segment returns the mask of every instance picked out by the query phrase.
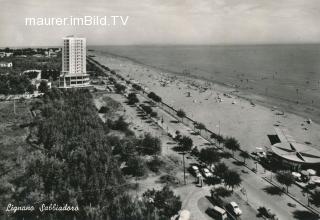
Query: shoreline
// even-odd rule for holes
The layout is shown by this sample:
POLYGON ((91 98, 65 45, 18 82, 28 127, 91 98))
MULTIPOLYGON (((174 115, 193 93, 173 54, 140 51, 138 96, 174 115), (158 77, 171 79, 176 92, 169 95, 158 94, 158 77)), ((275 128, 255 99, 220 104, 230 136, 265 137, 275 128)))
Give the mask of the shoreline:
POLYGON ((154 70, 171 74, 175 76, 188 78, 191 79, 201 80, 201 81, 213 83, 219 86, 224 87, 225 90, 230 90, 239 91, 236 93, 232 92, 233 95, 244 100, 258 104, 270 109, 277 107, 278 110, 297 115, 297 116, 304 117, 306 120, 311 118, 315 122, 320 124, 320 111, 314 107, 307 105, 302 107, 301 104, 297 104, 295 101, 279 97, 269 96, 264 95, 251 92, 248 89, 238 88, 234 85, 220 81, 215 79, 211 79, 204 76, 198 76, 191 74, 186 74, 179 72, 147 64, 133 58, 128 57, 105 51, 100 51, 95 49, 90 51, 91 53, 95 54, 96 52, 103 53, 115 58, 122 59, 125 61, 129 61, 136 64, 147 67, 154 70))
POLYGON ((319 149, 320 146, 316 146, 320 141, 320 135, 316 132, 320 130, 320 125, 313 123, 310 125, 306 125, 305 118, 287 111, 282 115, 278 105, 277 109, 271 109, 272 104, 267 103, 268 100, 253 94, 245 96, 234 92, 235 88, 218 83, 204 80, 199 77, 192 77, 181 74, 177 75, 169 71, 163 71, 157 68, 135 62, 129 59, 102 51, 94 51, 90 53, 97 61, 124 76, 137 81, 161 96, 166 103, 177 109, 181 108, 184 109, 188 116, 197 121, 204 123, 208 129, 217 133, 217 128, 218 120, 222 120, 221 127, 221 134, 225 136, 233 136, 238 139, 241 145, 245 150, 254 151, 258 147, 266 148, 270 147, 270 142, 266 135, 274 134, 273 128, 276 124, 287 127, 290 132, 298 142, 310 142, 312 146, 319 149), (223 102, 217 102, 216 98, 220 96, 223 98, 223 102), (164 81, 168 82, 164 87, 160 84, 164 81), (185 93, 192 93, 191 97, 186 96, 185 93), (232 95, 232 98, 224 96, 226 94, 232 95), (205 91, 201 91, 204 87, 208 87, 205 91), (255 100, 254 105, 252 105, 252 100, 255 100))

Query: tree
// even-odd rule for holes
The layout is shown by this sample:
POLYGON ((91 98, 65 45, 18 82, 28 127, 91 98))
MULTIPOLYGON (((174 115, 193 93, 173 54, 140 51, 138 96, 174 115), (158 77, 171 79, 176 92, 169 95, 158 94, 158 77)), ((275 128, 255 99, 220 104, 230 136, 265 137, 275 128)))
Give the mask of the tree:
POLYGON ((153 110, 150 114, 150 117, 154 117, 154 118, 158 116, 158 113, 154 111, 153 110))
POLYGON ((240 155, 244 160, 244 165, 246 163, 246 159, 250 158, 250 154, 246 151, 242 151, 241 150, 240 155))
POLYGON ((38 88, 39 92, 43 93, 47 93, 49 91, 49 87, 47 81, 43 80, 40 82, 40 84, 38 88))
POLYGON ((161 140, 159 138, 155 137, 148 133, 144 137, 141 141, 141 151, 143 154, 150 155, 159 155, 161 152, 161 140))
POLYGON ((231 171, 227 171, 224 177, 224 181, 225 185, 231 187, 233 192, 234 187, 240 186, 242 181, 240 176, 236 171, 230 170, 231 171))
POLYGON ((182 151, 190 151, 193 145, 193 141, 190 137, 186 136, 184 136, 179 140, 179 144, 182 151))
POLYGON ((110 120, 107 121, 109 127, 114 130, 126 131, 127 130, 129 125, 124 119, 121 115, 118 119, 113 122, 110 120))
POLYGON ((163 162, 158 156, 154 156, 152 160, 149 162, 147 164, 150 170, 157 173, 159 170, 159 169, 163 163, 163 162))
POLYGON ((220 152, 219 154, 222 158, 226 158, 227 159, 232 158, 233 155, 229 152, 223 151, 224 152, 220 152))
POLYGON ((153 201, 153 203, 157 213, 159 214, 159 219, 161 220, 165 220, 169 219, 173 216, 176 215, 181 208, 182 204, 180 197, 175 195, 172 190, 170 190, 169 186, 165 186, 162 190, 158 191, 152 190, 147 190, 143 195, 143 197, 150 201, 153 201))
POLYGON ((130 93, 128 96, 128 104, 131 105, 132 105, 139 102, 139 100, 136 95, 136 93, 130 93))
POLYGON ((33 85, 31 84, 27 86, 26 90, 29 94, 33 94, 36 89, 37 88, 33 85))
POLYGON ((233 156, 234 156, 234 152, 240 149, 240 145, 238 141, 234 138, 233 137, 229 137, 225 139, 224 143, 225 147, 233 152, 233 156))
POLYGON ((224 164, 226 163, 220 163, 216 165, 215 168, 215 174, 221 178, 224 178, 225 174, 229 171, 228 167, 224 164))
POLYGON ((180 108, 177 112, 177 116, 181 118, 182 118, 186 117, 186 113, 181 109, 180 108))
POLYGON ((277 171, 276 177, 277 181, 281 184, 286 186, 287 187, 287 191, 288 193, 288 189, 293 183, 294 185, 295 179, 291 172, 289 171, 279 171, 278 173, 277 171))
POLYGON ((105 106, 103 106, 99 109, 99 113, 107 113, 109 110, 109 108, 105 106))
POLYGON ((115 85, 115 89, 116 93, 122 93, 126 90, 126 86, 119 83, 116 83, 115 85))
POLYGON ((144 110, 146 114, 151 114, 153 111, 151 107, 147 105, 141 104, 140 107, 144 110))
POLYGON ((141 86, 137 84, 133 84, 132 87, 135 89, 140 91, 141 89, 142 91, 142 87, 141 86))
POLYGON ((161 102, 162 101, 161 97, 160 97, 153 92, 150 92, 148 95, 148 97, 155 101, 156 102, 161 102))
POLYGON ((191 154, 195 156, 199 156, 199 152, 200 153, 197 147, 194 147, 191 152, 191 154))
POLYGON ((204 124, 203 123, 195 122, 195 128, 200 129, 198 130, 202 130, 206 128, 204 124))
MULTIPOLYGON (((223 143, 224 143, 224 137, 222 135, 218 134, 212 133, 210 137, 214 139, 218 142, 220 148, 220 144, 223 143)), ((220 129, 219 127, 219 131, 220 133, 220 129)), ((220 127, 220 124, 219 125, 220 127)))
POLYGON ((145 175, 146 171, 146 167, 144 162, 142 158, 138 157, 132 157, 128 160, 127 164, 127 168, 130 174, 134 175, 132 176, 140 177, 145 175))
POLYGON ((208 147, 208 148, 201 149, 199 156, 200 160, 202 160, 202 161, 211 165, 211 164, 219 162, 220 160, 219 154, 216 149, 208 147))
POLYGON ((213 198, 213 195, 219 197, 229 197, 231 194, 229 190, 228 190, 224 187, 217 187, 219 188, 214 188, 210 190, 211 195, 213 198))
POLYGON ((319 190, 315 190, 314 192, 309 195, 311 195, 310 202, 316 206, 319 207, 320 205, 320 192, 319 190))

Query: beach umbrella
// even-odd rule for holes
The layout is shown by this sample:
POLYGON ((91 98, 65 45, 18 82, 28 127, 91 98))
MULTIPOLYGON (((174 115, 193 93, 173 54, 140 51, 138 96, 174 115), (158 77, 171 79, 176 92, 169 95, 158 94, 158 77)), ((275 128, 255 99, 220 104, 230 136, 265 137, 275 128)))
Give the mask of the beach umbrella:
POLYGON ((310 176, 312 176, 316 175, 316 171, 312 169, 308 169, 307 172, 308 172, 310 176))
POLYGON ((292 175, 296 178, 300 178, 301 176, 301 174, 297 172, 292 172, 292 175))

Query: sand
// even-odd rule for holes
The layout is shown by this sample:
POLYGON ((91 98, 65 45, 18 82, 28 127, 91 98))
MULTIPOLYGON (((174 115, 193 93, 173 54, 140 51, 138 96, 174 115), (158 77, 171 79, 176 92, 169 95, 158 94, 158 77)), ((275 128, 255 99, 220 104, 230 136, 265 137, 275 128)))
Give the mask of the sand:
POLYGON ((239 140, 242 149, 248 150, 249 152, 256 151, 256 148, 267 148, 271 145, 267 135, 276 134, 272 126, 277 125, 285 126, 296 141, 302 143, 309 142, 316 148, 320 149, 320 125, 316 123, 306 124, 307 119, 285 111, 283 116, 278 114, 283 112, 258 104, 254 101, 255 105, 252 105, 252 100, 262 100, 267 103, 264 97, 260 97, 256 95, 250 95, 248 99, 239 98, 234 88, 224 86, 198 79, 189 78, 185 76, 178 76, 171 73, 146 66, 124 58, 95 51, 89 53, 96 56, 95 59, 102 64, 107 66, 123 76, 135 80, 162 97, 163 101, 177 109, 181 108, 186 112, 188 116, 197 121, 204 123, 207 128, 217 133, 219 132, 219 120, 220 122, 220 133, 225 136, 233 136, 239 140), (221 103, 218 98, 222 99, 221 103))

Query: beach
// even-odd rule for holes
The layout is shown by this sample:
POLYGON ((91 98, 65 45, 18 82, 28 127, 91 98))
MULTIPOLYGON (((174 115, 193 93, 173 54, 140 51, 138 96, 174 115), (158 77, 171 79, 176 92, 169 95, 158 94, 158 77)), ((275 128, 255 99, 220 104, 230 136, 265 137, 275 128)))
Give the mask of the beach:
POLYGON ((216 133, 220 133, 224 136, 232 136, 239 140, 242 149, 253 152, 261 148, 267 148, 271 145, 267 135, 275 135, 274 126, 283 126, 287 128, 289 132, 297 142, 304 143, 309 143, 314 147, 319 149, 320 137, 319 131, 320 125, 314 122, 307 124, 308 117, 303 117, 305 111, 300 112, 299 116, 284 108, 280 108, 281 102, 274 106, 274 100, 261 96, 247 92, 245 96, 232 86, 227 86, 212 82, 202 79, 198 79, 184 75, 178 75, 162 69, 151 67, 131 60, 126 58, 110 54, 104 51, 95 50, 89 51, 89 55, 95 55, 94 59, 125 77, 131 79, 144 86, 147 90, 152 91, 159 95, 165 103, 177 109, 182 109, 186 112, 187 116, 197 121, 205 124, 207 128, 216 133))

